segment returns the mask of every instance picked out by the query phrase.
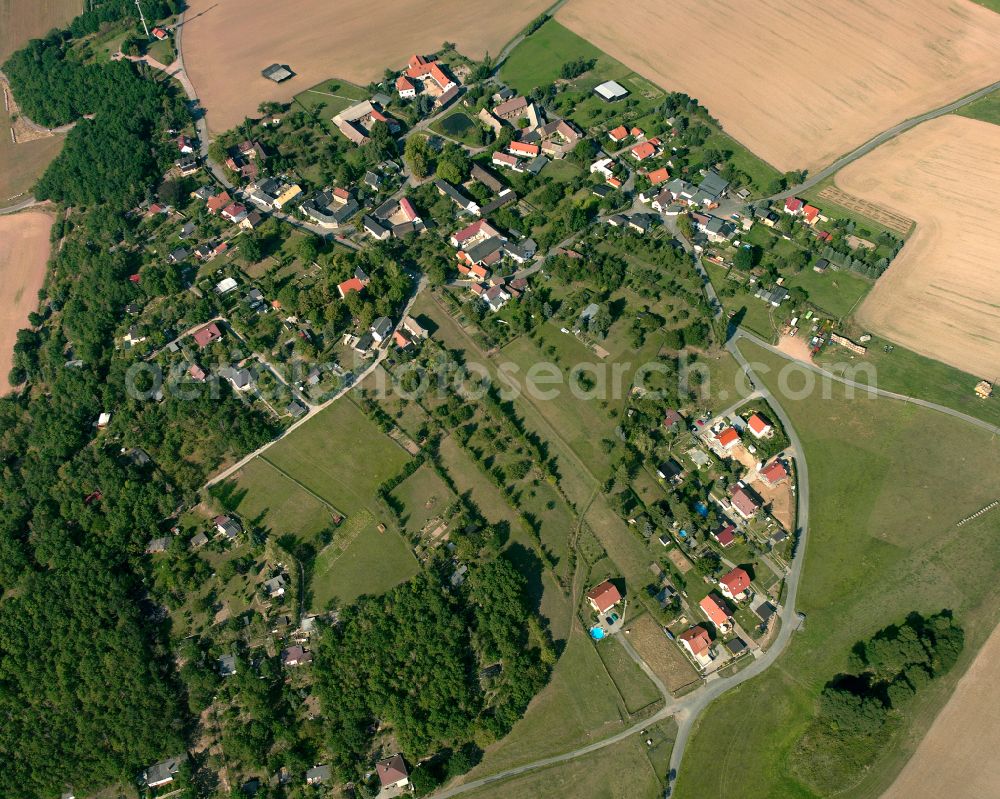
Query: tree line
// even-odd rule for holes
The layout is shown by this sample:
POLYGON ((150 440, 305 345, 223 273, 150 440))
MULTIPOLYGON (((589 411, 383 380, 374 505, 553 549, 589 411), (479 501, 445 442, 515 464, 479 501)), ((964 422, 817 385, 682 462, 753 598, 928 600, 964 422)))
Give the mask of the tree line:
POLYGON ((964 645, 964 631, 947 610, 929 616, 913 612, 900 624, 890 626, 854 646, 849 662, 850 672, 838 675, 825 686, 819 698, 817 715, 793 751, 791 764, 793 773, 821 796, 855 784, 883 751, 913 698, 932 681, 948 673, 958 660, 964 645))

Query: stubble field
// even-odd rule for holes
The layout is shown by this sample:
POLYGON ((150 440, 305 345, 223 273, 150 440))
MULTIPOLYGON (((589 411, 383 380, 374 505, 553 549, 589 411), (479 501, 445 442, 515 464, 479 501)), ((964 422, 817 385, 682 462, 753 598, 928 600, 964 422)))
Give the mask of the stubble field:
POLYGON ((82 0, 0 0, 0 64, 30 39, 43 36, 53 28, 65 25, 84 9, 82 0))
POLYGON ((460 53, 479 59, 487 52, 494 55, 533 18, 549 5, 548 0, 513 0, 504 4, 502 12, 486 0, 446 0, 428 5, 410 0, 388 4, 376 4, 355 0, 332 3, 321 0, 287 0, 281 3, 240 3, 235 0, 191 0, 186 13, 182 47, 186 70, 198 92, 213 130, 224 130, 255 114, 262 100, 288 101, 297 93, 332 76, 364 85, 382 76, 385 67, 400 68, 411 54, 435 52, 445 40, 455 43, 460 53), (296 76, 278 85, 262 77, 261 70, 274 62, 287 64, 296 76))
POLYGON ((983 378, 994 379, 1000 359, 1000 296, 993 227, 1000 214, 1000 197, 995 190, 1000 183, 1000 127, 958 116, 947 116, 925 123, 838 172, 835 183, 845 191, 894 209, 918 221, 914 234, 860 307, 856 317, 861 325, 917 352, 983 378))
POLYGON ((1000 627, 990 637, 958 684, 954 694, 938 716, 913 756, 882 799, 929 799, 946 796, 950 799, 975 799, 995 794, 1000 777, 1000 761, 995 756, 1000 740, 1000 693, 996 692, 997 664, 1000 660, 1000 627))
POLYGON ((668 90, 681 91, 699 99, 736 139, 780 170, 822 167, 890 126, 995 82, 1000 76, 1000 15, 965 0, 904 0, 896 3, 850 0, 834 4, 790 4, 780 0, 750 0, 742 4, 713 0, 679 0, 668 7, 658 0, 636 0, 626 13, 611 13, 603 0, 571 0, 556 14, 559 21, 615 58, 668 90))
POLYGON ((51 214, 41 211, 29 211, 7 216, 0 216, 0 394, 9 391, 8 374, 12 365, 13 349, 18 331, 27 325, 27 317, 38 305, 38 292, 43 285, 50 248, 49 232, 53 221, 51 214))

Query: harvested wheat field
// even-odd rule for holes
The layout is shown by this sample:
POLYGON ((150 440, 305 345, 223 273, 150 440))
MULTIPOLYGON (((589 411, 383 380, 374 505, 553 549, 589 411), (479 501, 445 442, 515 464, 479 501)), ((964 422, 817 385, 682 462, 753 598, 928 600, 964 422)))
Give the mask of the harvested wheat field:
POLYGON ((1000 693, 996 689, 1000 666, 1000 627, 992 633, 957 686, 954 693, 935 720, 913 755, 882 799, 980 799, 997 796, 1000 783, 1000 760, 995 756, 1000 744, 1000 693))
POLYGON ((725 0, 635 0, 626 13, 611 13, 605 0, 571 0, 556 14, 559 21, 630 67, 668 90, 681 91, 699 99, 723 125, 727 132, 780 170, 817 169, 897 123, 1000 80, 1000 15, 966 0, 903 0, 888 3, 875 0, 843 0, 837 3, 789 3, 784 0, 752 0, 736 3, 725 0))
POLYGON ((54 220, 49 213, 41 211, 28 211, 0 217, 0 394, 9 390, 8 375, 12 365, 13 349, 18 331, 26 326, 28 314, 38 307, 38 292, 43 285, 50 248, 49 232, 54 220))
POLYGON ((26 44, 29 39, 41 37, 54 28, 64 26, 83 10, 83 0, 0 0, 0 65, 4 62, 11 54, 26 44))
POLYGON ((489 0, 443 0, 430 4, 407 0, 384 4, 353 0, 286 0, 278 3, 232 0, 190 0, 186 13, 182 41, 185 68, 208 113, 208 121, 213 131, 230 128, 256 112, 259 104, 265 100, 288 101, 295 94, 332 76, 364 85, 382 77, 385 67, 402 68, 410 54, 435 52, 445 40, 455 43, 460 53, 478 59, 488 52, 494 55, 530 21, 549 5, 548 0, 512 0, 504 4, 501 14, 489 0), (261 70, 274 62, 288 65, 296 76, 278 85, 262 77, 261 70))
POLYGON ((925 123, 850 165, 836 175, 836 184, 845 191, 890 208, 916 220, 916 231, 862 304, 856 316, 859 323, 897 343, 982 378, 995 379, 1000 361, 1000 263, 996 258, 995 227, 1000 216, 1000 127, 960 116, 947 116, 925 123))

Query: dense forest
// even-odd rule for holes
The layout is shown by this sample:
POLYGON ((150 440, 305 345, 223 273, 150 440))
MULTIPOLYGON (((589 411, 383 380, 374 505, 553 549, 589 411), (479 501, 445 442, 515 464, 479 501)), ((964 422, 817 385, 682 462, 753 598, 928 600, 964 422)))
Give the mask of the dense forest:
POLYGON ((370 763, 373 721, 390 725, 404 753, 414 761, 443 749, 466 752, 470 745, 482 747, 505 734, 524 711, 533 695, 546 683, 554 656, 551 643, 525 602, 523 578, 504 556, 470 569, 468 580, 458 590, 445 591, 442 580, 426 573, 382 596, 364 598, 341 614, 341 625, 328 631, 317 654, 318 694, 322 702, 328 744, 341 778, 355 780, 370 763), (482 670, 492 666, 487 678, 482 670))
POLYGON ((42 40, 34 40, 8 60, 4 67, 24 114, 41 124, 55 126, 76 122, 58 156, 35 186, 35 197, 77 205, 104 203, 123 210, 142 200, 148 186, 169 162, 169 151, 161 145, 165 129, 180 123, 187 115, 182 100, 165 85, 143 78, 131 62, 84 64, 74 55, 72 40, 57 32, 42 40))
MULTIPOLYGON (((52 261, 40 309, 31 315, 32 327, 19 333, 11 379, 22 389, 0 402, 0 656, 0 797, 57 797, 70 783, 80 795, 114 782, 132 782, 138 772, 158 759, 183 752, 193 721, 146 586, 145 541, 168 530, 177 507, 188 500, 222 458, 248 451, 274 436, 274 424, 247 408, 224 387, 220 396, 143 402, 126 394, 125 363, 114 356, 113 338, 129 303, 145 304, 154 298, 128 277, 139 267, 138 221, 123 212, 150 194, 162 171, 168 127, 183 117, 183 103, 168 87, 147 79, 129 64, 82 65, 74 60, 69 33, 33 42, 5 65, 25 112, 44 124, 60 124, 93 113, 94 119, 78 123, 36 189, 36 195, 75 205, 72 215, 57 222, 52 235, 63 240, 52 261), (122 455, 122 444, 144 447, 152 462, 141 467, 122 455), (97 437, 94 421, 104 410, 114 410, 111 425, 97 437)), ((103 3, 73 24, 83 32, 133 3, 103 3)), ((198 322, 209 310, 194 296, 180 300, 180 315, 198 322)))
POLYGON ((856 783, 875 760, 899 725, 900 714, 905 713, 910 700, 932 680, 944 675, 955 665, 964 645, 964 632, 948 610, 926 617, 914 612, 901 624, 883 629, 870 638, 855 645, 850 658, 850 673, 840 674, 825 687, 820 697, 818 714, 794 751, 791 763, 793 773, 820 795, 828 795, 856 783))

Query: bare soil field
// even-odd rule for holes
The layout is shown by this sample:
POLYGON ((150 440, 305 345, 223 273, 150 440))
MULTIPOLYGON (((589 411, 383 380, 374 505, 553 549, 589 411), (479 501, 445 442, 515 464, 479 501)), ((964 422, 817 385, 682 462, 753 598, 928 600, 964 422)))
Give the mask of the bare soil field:
POLYGON ((61 27, 70 21, 83 10, 83 0, 0 0, 0 65, 4 62, 11 54, 26 44, 29 39, 43 36, 55 27, 61 27))
POLYGON ((1000 128, 982 121, 951 115, 928 122, 888 143, 838 173, 836 183, 847 192, 899 211, 917 222, 915 233, 858 309, 858 323, 916 352, 983 378, 995 379, 1000 358, 1000 284, 993 227, 1000 216, 1000 158, 1000 128))
POLYGON ((812 363, 812 354, 807 340, 799 336, 783 335, 779 337, 777 349, 794 359, 807 363, 812 363))
POLYGON ((41 211, 28 211, 0 217, 0 393, 5 393, 10 389, 8 379, 17 332, 27 324, 27 315, 39 305, 37 295, 43 284, 50 250, 49 232, 54 218, 49 213, 41 211))
POLYGON ((794 500, 791 490, 791 481, 787 480, 776 486, 769 486, 754 473, 748 478, 751 486, 763 499, 771 514, 786 531, 792 530, 795 510, 794 500))
POLYGON ((354 0, 288 0, 278 3, 243 3, 236 0, 191 0, 186 11, 182 44, 185 68, 206 110, 212 130, 224 130, 255 114, 260 103, 269 100, 287 102, 297 93, 333 76, 364 85, 381 77, 386 67, 401 68, 411 54, 435 52, 445 40, 454 42, 461 54, 480 59, 487 51, 494 55, 528 23, 551 3, 547 0, 513 0, 504 4, 501 14, 489 0, 445 0, 430 4, 407 0, 383 4, 354 0), (261 70, 274 62, 288 65, 296 76, 278 85, 262 77, 261 70))
POLYGON ((660 678, 673 694, 699 678, 691 664, 680 650, 675 642, 669 640, 652 617, 644 614, 631 625, 630 642, 656 675, 660 678))
POLYGON ((780 170, 817 169, 897 123, 995 82, 1000 74, 1000 15, 966 0, 903 0, 893 3, 853 0, 829 4, 788 3, 783 0, 748 0, 739 4, 722 0, 677 0, 666 7, 661 0, 636 0, 626 13, 611 13, 605 0, 571 0, 556 14, 559 21, 634 70, 650 78, 667 90, 682 91, 700 100, 732 136, 780 170))
POLYGON ((957 686, 954 693, 935 720, 913 755, 882 799, 935 799, 942 796, 951 799, 978 799, 997 796, 1000 783, 1000 760, 995 756, 1000 743, 1000 694, 995 687, 1000 673, 1000 627, 992 633, 957 686))

